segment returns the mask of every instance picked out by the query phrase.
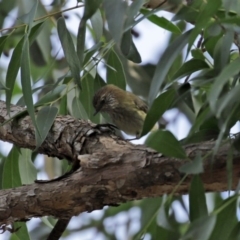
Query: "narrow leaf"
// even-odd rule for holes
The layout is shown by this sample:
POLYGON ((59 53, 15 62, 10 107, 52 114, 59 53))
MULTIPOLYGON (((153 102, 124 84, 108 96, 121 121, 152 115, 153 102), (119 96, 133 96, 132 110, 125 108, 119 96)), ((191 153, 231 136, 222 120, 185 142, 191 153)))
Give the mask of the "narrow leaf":
POLYGON ((125 2, 121 0, 113 0, 115 1, 109 0, 104 0, 103 2, 103 6, 105 13, 108 25, 109 30, 113 39, 114 39, 116 43, 120 43, 123 32, 124 21, 126 17, 126 12, 127 6, 126 2, 125 2))
POLYGON ((103 32, 103 22, 100 10, 98 9, 95 13, 91 18, 90 20, 91 20, 92 27, 93 29, 94 37, 97 43, 98 42, 99 42, 102 36, 103 32))
POLYGON ((8 113, 10 109, 10 104, 14 86, 18 72, 20 67, 21 59, 19 56, 21 56, 23 44, 24 42, 24 36, 18 43, 14 50, 8 67, 6 77, 6 88, 7 86, 6 95, 6 105, 8 113))
POLYGON ((38 0, 36 0, 33 5, 30 11, 28 11, 30 12, 18 18, 20 19, 25 23, 28 25, 28 33, 29 33, 32 27, 34 18, 35 16, 36 11, 38 4, 38 0))
POLYGON ((191 59, 183 64, 181 68, 174 74, 173 79, 177 79, 188 75, 193 73, 194 72, 204 69, 209 68, 209 66, 205 61, 198 59, 191 59))
POLYGON ((19 166, 18 162, 19 154, 17 149, 15 148, 17 147, 12 147, 11 151, 10 152, 6 158, 4 162, 3 170, 2 175, 2 188, 4 189, 17 187, 22 185, 21 180, 19 172, 19 166))
POLYGON ((239 71, 240 62, 240 58, 236 58, 235 60, 230 63, 224 68, 220 74, 215 80, 212 86, 208 95, 208 100, 212 111, 215 111, 216 109, 216 104, 219 96, 224 86, 229 80, 232 76, 236 75, 239 71))
MULTIPOLYGON (((170 21, 163 17, 159 17, 156 15, 152 15, 148 17, 147 18, 147 19, 156 25, 173 33, 180 34, 181 34, 181 30, 175 25, 170 21)), ((146 9, 141 9, 140 12, 144 15, 146 15, 150 13, 152 11, 150 11, 146 9)))
POLYGON ((19 167, 19 171, 22 184, 30 184, 34 182, 34 181, 37 177, 37 171, 31 159, 32 151, 28 149, 21 149, 21 153, 19 156, 19 162, 18 160, 19 167))
POLYGON ((186 158, 186 154, 179 142, 175 137, 170 131, 162 130, 158 130, 150 135, 147 139, 146 141, 146 145, 165 155, 165 156, 178 158, 182 159, 186 158))
POLYGON ((164 112, 170 108, 173 102, 175 95, 175 90, 173 89, 169 89, 169 90, 163 93, 156 98, 153 103, 147 114, 144 124, 142 132, 141 136, 142 135, 143 136, 149 132, 154 126, 156 122, 160 119, 164 112))
POLYGON ((87 120, 89 119, 88 114, 87 114, 85 109, 80 101, 77 97, 74 97, 72 103, 72 114, 75 118, 87 120))
POLYGON ((161 57, 157 65, 156 70, 153 77, 150 89, 149 98, 149 102, 152 104, 166 78, 167 74, 173 63, 177 57, 182 51, 184 47, 187 43, 188 42, 188 38, 191 32, 191 30, 190 30, 180 36, 171 44, 168 47, 164 53, 161 57))
POLYGON ((193 29, 189 38, 189 42, 188 51, 189 52, 196 38, 203 28, 206 27, 207 24, 212 17, 217 11, 221 6, 222 2, 221 0, 215 0, 214 2, 212 1, 207 1, 204 7, 200 12, 196 19, 195 26, 193 29))
POLYGON ((110 51, 107 62, 108 65, 112 67, 112 68, 107 67, 107 80, 108 84, 113 84, 125 90, 126 86, 126 78, 123 66, 121 61, 117 54, 116 54, 114 50, 110 51))
POLYGON ((40 141, 37 141, 36 148, 40 147, 43 142, 46 138, 50 130, 57 115, 58 111, 59 110, 55 107, 51 106, 48 106, 41 108, 37 115, 37 119, 36 119, 39 130, 41 134, 41 138, 40 141))
POLYGON ((33 103, 32 95, 31 82, 30 68, 29 49, 29 42, 28 37, 25 33, 23 48, 22 50, 21 63, 21 80, 23 95, 27 110, 30 116, 36 131, 35 133, 36 137, 36 142, 41 138, 36 121, 35 116, 35 111, 33 103))
POLYGON ((65 56, 73 77, 78 86, 81 87, 80 74, 80 64, 79 59, 75 50, 74 44, 69 32, 68 31, 66 27, 65 21, 63 17, 60 17, 57 22, 58 35, 59 35, 60 40, 65 56))
POLYGON ((51 90, 48 92, 39 100, 37 102, 35 105, 36 106, 40 106, 44 104, 50 103, 58 98, 59 96, 62 92, 62 91, 66 89, 66 85, 60 85, 58 86, 52 90, 51 90))
POLYGON ((202 173, 204 172, 202 158, 200 154, 197 154, 194 160, 185 164, 179 168, 179 171, 183 173, 190 174, 197 174, 202 173))
MULTIPOLYGON (((215 226, 216 222, 216 216, 212 215, 213 216, 210 216, 199 218, 194 221, 190 224, 189 228, 186 233, 181 239, 182 240, 187 240, 191 239, 198 240, 208 240, 215 226)), ((218 239, 217 237, 216 239, 218 239)), ((220 237, 219 239, 221 239, 220 237)))
POLYGON ((191 183, 189 197, 190 218, 191 222, 192 222, 197 219, 208 215, 208 213, 206 201, 205 192, 203 184, 199 175, 195 175, 192 180, 191 183))

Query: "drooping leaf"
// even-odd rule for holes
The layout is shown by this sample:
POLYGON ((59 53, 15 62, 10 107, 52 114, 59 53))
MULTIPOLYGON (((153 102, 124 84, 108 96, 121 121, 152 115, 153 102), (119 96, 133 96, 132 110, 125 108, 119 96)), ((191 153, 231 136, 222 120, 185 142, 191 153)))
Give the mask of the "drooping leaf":
POLYGON ((85 6, 84 11, 83 18, 86 20, 92 17, 95 12, 96 12, 100 5, 103 1, 104 0, 85 0, 85 6))
POLYGON ((183 173, 190 174, 197 174, 202 173, 204 172, 202 158, 200 154, 198 153, 194 159, 193 161, 189 162, 188 162, 179 168, 179 171, 183 173))
POLYGON ((113 50, 111 51, 110 52, 107 60, 107 64, 112 67, 110 68, 109 66, 107 69, 107 83, 109 84, 113 84, 125 90, 126 86, 126 78, 123 66, 121 61, 117 54, 116 54, 114 50, 113 50))
MULTIPOLYGON (((177 26, 170 21, 168 20, 164 17, 159 17, 156 15, 152 15, 146 18, 148 19, 148 20, 160 27, 169 31, 173 33, 180 34, 181 34, 181 31, 178 26, 177 26)), ((140 12, 144 15, 148 15, 146 14, 150 13, 150 11, 146 9, 141 9, 140 12)))
POLYGON ((158 63, 151 84, 149 96, 149 102, 152 104, 164 82, 167 74, 170 68, 174 61, 187 43, 188 42, 188 38, 191 32, 191 30, 190 30, 180 36, 172 43, 168 46, 158 63))
POLYGON ((31 240, 29 234, 26 223, 24 222, 14 222, 13 227, 14 225, 14 229, 18 229, 18 231, 14 232, 12 236, 11 237, 17 236, 15 237, 18 237, 16 238, 20 240, 22 239, 27 240, 31 240))
POLYGON ((209 68, 209 66, 206 62, 199 59, 191 59, 183 64, 181 68, 174 74, 173 79, 177 79, 188 75, 200 70, 207 68, 209 68))
POLYGON ((10 104, 12 96, 14 86, 18 72, 20 67, 21 59, 19 56, 21 56, 23 44, 24 42, 24 36, 18 43, 14 50, 8 67, 6 77, 6 88, 7 86, 6 95, 6 105, 8 113, 10 109, 10 104))
POLYGON ((181 239, 182 240, 187 240, 191 239, 198 240, 209 239, 214 228, 216 223, 216 216, 212 215, 210 216, 205 216, 201 218, 199 218, 193 221, 190 225, 187 231, 181 239))
POLYGON ((35 131, 36 143, 41 142, 41 137, 37 124, 35 117, 35 111, 33 103, 32 93, 31 82, 30 66, 29 49, 29 40, 27 35, 25 34, 23 46, 22 50, 21 61, 21 80, 23 95, 27 110, 31 118, 33 124, 35 128, 35 131))
POLYGON ((18 160, 19 167, 19 171, 22 184, 29 184, 33 183, 36 178, 37 178, 37 171, 31 159, 31 157, 32 151, 28 149, 21 149, 21 153, 19 155, 19 162, 18 160))
POLYGON ((189 35, 189 39, 188 52, 189 52, 196 38, 201 31, 206 25, 208 22, 221 6, 222 3, 221 0, 217 0, 215 1, 207 1, 201 9, 199 14, 196 19, 195 26, 192 31, 190 37, 189 35))
POLYGON ((147 138, 146 143, 147 146, 152 148, 168 157, 173 157, 182 159, 186 158, 186 154, 179 142, 175 137, 170 131, 162 130, 157 130, 157 131, 153 133, 147 138))
POLYGON ((230 240, 230 238, 229 237, 234 227, 237 223, 238 222, 236 214, 237 200, 239 199, 235 196, 232 196, 223 201, 221 205, 216 207, 218 208, 214 211, 217 211, 216 218, 216 223, 215 227, 212 231, 211 237, 208 239, 211 240, 219 239, 224 240, 230 240))
POLYGON ((36 2, 35 0, 31 9, 28 13, 23 15, 24 16, 19 17, 19 19, 20 19, 25 23, 28 25, 28 32, 29 34, 31 30, 33 25, 33 21, 35 16, 38 4, 38 0, 36 0, 36 2))
POLYGON ((75 96, 73 99, 72 104, 72 113, 73 117, 80 119, 84 119, 85 120, 89 119, 88 117, 88 113, 87 115, 86 111, 83 106, 79 99, 75 96))
POLYGON ((19 163, 18 165, 19 157, 19 153, 16 147, 12 147, 11 151, 10 152, 6 158, 4 164, 2 175, 2 187, 3 189, 12 188, 20 186, 22 184, 19 172, 19 163))
POLYGON ((66 89, 66 85, 62 84, 64 85, 60 85, 46 93, 45 95, 36 102, 35 106, 40 106, 44 104, 50 103, 58 98, 61 93, 66 89))
POLYGON ((99 42, 102 36, 103 32, 103 22, 100 10, 98 9, 92 16, 90 20, 91 20, 92 27, 93 29, 94 37, 97 43, 98 42, 99 42))
POLYGON ((103 6, 105 13, 108 25, 109 30, 113 39, 114 39, 117 44, 120 43, 123 31, 124 23, 124 22, 126 15, 127 3, 121 0, 114 0, 116 1, 108 0, 104 0, 103 2, 103 6))
POLYGON ((41 135, 41 141, 38 141, 36 147, 36 149, 41 146, 41 145, 46 138, 50 130, 57 115, 58 111, 59 110, 55 107, 51 106, 46 106, 42 108, 41 108, 37 115, 36 121, 41 135))
POLYGON ((143 136, 151 130, 154 126, 156 122, 160 119, 164 112, 170 108, 176 94, 174 89, 169 89, 169 90, 159 95, 154 101, 151 107, 148 112, 146 117, 141 135, 143 136))
POLYGON ((189 202, 190 218, 191 222, 200 218, 208 215, 207 205, 206 203, 205 192, 203 184, 199 175, 195 175, 192 180, 191 183, 189 197, 189 202))
POLYGON ((141 57, 132 39, 132 37, 131 30, 128 30, 128 31, 124 33, 122 38, 121 45, 121 50, 125 57, 130 60, 136 63, 140 63, 141 61, 141 57))
POLYGON ((226 66, 215 80, 212 86, 208 95, 208 100, 212 111, 215 111, 216 109, 216 104, 219 96, 224 86, 230 78, 239 72, 240 60, 240 58, 237 58, 226 66))
POLYGON ((66 26, 64 18, 60 17, 57 22, 57 27, 58 33, 60 40, 65 56, 73 77, 75 81, 81 89, 80 72, 80 64, 79 59, 74 46, 73 41, 70 34, 67 29, 66 26))

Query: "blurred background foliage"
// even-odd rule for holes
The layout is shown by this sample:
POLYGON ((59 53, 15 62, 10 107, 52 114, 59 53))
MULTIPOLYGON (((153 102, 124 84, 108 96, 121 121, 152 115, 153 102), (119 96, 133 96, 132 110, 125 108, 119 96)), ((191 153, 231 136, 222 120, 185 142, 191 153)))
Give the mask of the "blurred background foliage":
MULTIPOLYGON (((6 102, 8 109, 11 103, 26 107, 36 128, 36 138, 37 148, 43 142, 57 114, 69 114, 76 118, 89 119, 96 123, 108 121, 107 116, 100 115, 93 117, 92 97, 96 90, 107 83, 112 83, 124 89, 128 89, 148 102, 150 107, 144 126, 142 136, 146 134, 158 120, 163 128, 149 137, 146 142, 147 145, 168 156, 184 158, 185 154, 182 145, 190 143, 200 143, 205 140, 216 139, 216 144, 212 152, 213 158, 222 141, 234 141, 233 133, 239 133, 240 86, 239 81, 240 60, 239 56, 240 46, 240 0, 220 0, 210 1, 196 0, 188 1, 170 0, 149 9, 143 0, 128 1, 116 0, 96 0, 74 1, 54 0, 50 1, 12 0, 1 0, 0 5, 0 98, 6 102), (135 42, 145 30, 136 28, 144 20, 170 33, 166 45, 161 44, 156 48, 157 62, 143 62, 135 42), (185 138, 180 140, 176 133, 167 130, 169 122, 163 116, 173 110, 178 112, 171 121, 184 116, 190 124, 190 130, 186 129, 185 138), (171 18, 167 18, 162 15, 166 11, 172 12, 171 18), (40 109, 36 117, 34 111, 40 109)), ((186 167, 181 170, 186 174, 195 174, 192 180, 188 196, 165 196, 122 204, 118 207, 107 207, 103 210, 85 213, 73 218, 64 234, 63 239, 173 239, 190 240, 240 239, 239 223, 238 192, 216 193, 206 194, 198 174, 202 172, 201 164, 205 156, 198 155, 195 160, 198 164, 190 168, 186 167)), ((50 158, 25 149, 19 149, 1 142, 0 151, 0 187, 4 189, 32 183, 35 179, 44 177, 51 178, 60 175, 69 169, 67 161, 50 158)), ((56 221, 50 217, 45 217, 41 220, 32 220, 27 223, 17 223, 14 227, 22 226, 16 233, 11 234, 7 232, 0 235, 0 239, 45 239, 56 221)), ((229 152, 226 181, 232 191, 231 178, 232 160, 229 152)), ((239 149, 237 139, 234 146, 239 149)), ((155 38, 154 31, 150 35, 155 38)))

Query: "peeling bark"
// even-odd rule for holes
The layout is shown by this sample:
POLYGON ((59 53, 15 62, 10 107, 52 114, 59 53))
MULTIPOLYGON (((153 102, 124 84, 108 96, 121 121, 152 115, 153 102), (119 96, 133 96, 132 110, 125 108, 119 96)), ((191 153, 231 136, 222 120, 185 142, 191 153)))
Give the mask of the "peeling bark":
MULTIPOLYGON (((71 161, 78 159, 81 163, 81 168, 69 176, 61 180, 44 184, 35 183, 12 189, 0 190, 0 226, 20 220, 43 216, 52 216, 62 219, 66 219, 85 211, 91 212, 96 209, 100 209, 107 205, 116 206, 121 203, 137 199, 160 196, 166 193, 171 193, 174 189, 176 194, 187 194, 191 176, 187 177, 181 185, 175 189, 180 180, 182 176, 178 169, 189 160, 182 160, 166 157, 159 153, 142 145, 134 145, 116 136, 110 131, 99 131, 94 124, 87 121, 78 120, 68 116, 58 116, 46 140, 39 149, 39 153, 62 158, 67 158, 71 161)), ((223 191, 228 190, 228 186, 226 166, 230 143, 222 144, 212 163, 211 153, 204 161, 204 171, 202 178, 206 191, 223 191)), ((35 148, 34 131, 30 118, 26 116, 15 121, 11 121, 0 128, 0 140, 11 142, 18 146, 33 149, 35 148)), ((204 156, 212 151, 215 144, 214 140, 197 144, 192 144, 185 147, 189 159, 194 159, 199 152, 204 156)), ((235 189, 238 183, 240 170, 240 153, 234 150, 233 156, 232 189, 235 189)), ((0 102, 0 123, 8 119, 4 102, 0 102)), ((23 109, 12 105, 11 111, 15 113, 23 109)))

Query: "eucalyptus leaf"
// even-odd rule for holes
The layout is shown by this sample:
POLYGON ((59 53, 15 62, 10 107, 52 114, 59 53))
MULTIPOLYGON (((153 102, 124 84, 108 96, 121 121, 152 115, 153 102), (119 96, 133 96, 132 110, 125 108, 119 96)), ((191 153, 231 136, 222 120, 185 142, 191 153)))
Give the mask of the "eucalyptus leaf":
POLYGON ((206 201, 205 192, 203 184, 199 175, 195 175, 192 180, 191 183, 189 195, 189 206, 190 218, 191 222, 200 218, 208 215, 208 211, 206 201))
POLYGON ((177 38, 168 46, 164 53, 161 57, 156 67, 156 70, 153 77, 151 84, 149 96, 149 100, 150 104, 152 104, 160 89, 161 89, 167 75, 167 74, 173 63, 177 57, 182 51, 182 50, 187 43, 188 42, 188 38, 191 32, 191 30, 189 30, 177 38))
POLYGON ((193 161, 188 162, 180 167, 179 170, 180 172, 188 174, 197 174, 202 173, 204 172, 202 158, 200 154, 198 153, 193 161))
POLYGON ((146 143, 147 146, 152 148, 159 152, 168 157, 173 157, 177 158, 184 159, 186 158, 186 154, 184 150, 177 139, 175 137, 170 131, 162 130, 158 130, 153 133, 147 138, 146 143))
POLYGON ((5 189, 12 188, 20 186, 22 184, 19 172, 19 163, 18 165, 19 157, 19 153, 16 147, 13 146, 10 152, 6 158, 4 162, 3 170, 2 175, 2 188, 5 189))
POLYGON ((78 56, 75 50, 75 48, 71 36, 66 27, 65 21, 63 17, 60 17, 57 22, 57 27, 58 33, 60 40, 65 56, 73 77, 75 81, 81 89, 80 72, 80 64, 78 56))
POLYGON ((126 77, 122 63, 120 59, 114 50, 111 50, 108 57, 107 62, 108 65, 112 67, 110 68, 109 66, 107 69, 107 83, 109 84, 113 84, 125 90, 126 86, 126 77))
POLYGON ((38 141, 36 147, 36 149, 39 148, 46 138, 50 130, 57 115, 58 111, 59 110, 55 107, 51 106, 46 106, 42 108, 41 108, 37 115, 36 121, 41 135, 41 141, 38 141))
POLYGON ((152 105, 147 114, 146 119, 145 119, 143 128, 142 133, 141 135, 143 136, 147 133, 154 127, 155 123, 159 120, 166 110, 168 110, 171 106, 174 100, 174 98, 176 94, 174 89, 170 89, 165 92, 159 95, 154 101, 152 105))
POLYGON ((34 182, 35 179, 36 181, 37 175, 37 170, 34 165, 31 159, 32 153, 32 151, 28 149, 21 149, 21 153, 19 155, 19 162, 18 160, 19 167, 19 171, 22 184, 30 184, 34 182))

